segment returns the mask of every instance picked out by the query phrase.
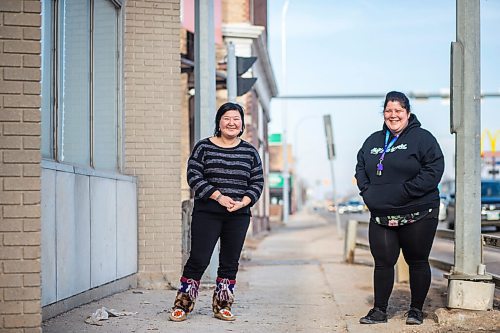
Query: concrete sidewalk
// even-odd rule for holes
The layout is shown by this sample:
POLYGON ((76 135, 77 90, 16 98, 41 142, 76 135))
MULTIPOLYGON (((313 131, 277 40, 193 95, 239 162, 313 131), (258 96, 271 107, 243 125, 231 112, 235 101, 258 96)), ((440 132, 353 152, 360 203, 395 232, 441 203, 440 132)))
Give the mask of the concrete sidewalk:
POLYGON ((342 262, 343 242, 334 226, 318 215, 302 213, 292 217, 288 225, 276 229, 256 245, 254 241, 248 242, 247 251, 251 259, 243 262, 237 279, 236 301, 232 309, 237 316, 236 322, 223 322, 212 317, 211 310, 211 299, 212 291, 210 287, 202 288, 194 311, 187 321, 179 323, 169 322, 167 309, 171 307, 176 291, 138 290, 129 290, 80 307, 43 323, 43 332, 194 332, 387 332, 500 332, 500 312, 496 301, 496 310, 485 312, 445 310, 447 283, 442 277, 442 273, 436 272, 424 310, 427 316, 422 326, 406 326, 404 316, 409 303, 409 289, 407 284, 396 284, 390 302, 388 324, 361 325, 357 322, 372 306, 372 259, 368 251, 359 250, 356 254, 356 264, 349 265, 342 262), (130 316, 113 318, 102 322, 103 326, 95 326, 84 323, 86 317, 103 306, 121 311, 138 312, 130 316))

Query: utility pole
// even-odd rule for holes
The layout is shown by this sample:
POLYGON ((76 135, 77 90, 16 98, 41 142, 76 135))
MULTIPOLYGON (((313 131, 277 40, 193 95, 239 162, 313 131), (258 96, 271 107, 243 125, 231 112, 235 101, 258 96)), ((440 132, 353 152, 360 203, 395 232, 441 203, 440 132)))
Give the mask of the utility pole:
MULTIPOLYGON (((287 136, 288 126, 287 121, 288 117, 287 112, 287 101, 283 101, 282 108, 283 109, 282 114, 283 129, 282 138, 282 149, 283 165, 282 176, 284 181, 283 190, 283 223, 287 225, 289 217, 289 206, 290 200, 289 196, 290 192, 290 184, 289 180, 290 178, 288 160, 288 145, 287 136)), ((285 93, 287 90, 286 63, 286 15, 288 8, 289 0, 285 0, 282 10, 282 14, 281 39, 282 43, 281 50, 282 89, 285 93)))
POLYGON ((335 207, 336 223, 337 231, 340 237, 342 234, 341 230, 340 215, 338 209, 337 191, 336 190, 337 185, 335 180, 334 163, 335 153, 333 135, 333 130, 331 120, 331 115, 324 115, 324 125, 326 141, 327 151, 328 157, 330 164, 331 175, 332 189, 333 202, 335 207))
POLYGON ((216 107, 215 94, 216 89, 215 84, 216 79, 215 76, 216 72, 214 22, 214 0, 196 0, 195 3, 195 102, 195 142, 211 135, 213 128, 213 123, 215 116, 216 107))
POLYGON ((456 5, 456 42, 452 42, 451 53, 452 58, 451 95, 451 132, 456 134, 456 170, 455 253, 455 264, 448 276, 448 307, 475 310, 487 310, 492 308, 495 285, 489 281, 493 278, 485 273, 485 266, 482 262, 481 235, 481 193, 480 182, 481 178, 480 149, 480 31, 480 0, 457 0, 456 5))
POLYGON ((229 102, 236 102, 237 90, 237 62, 235 52, 235 45, 230 41, 227 45, 227 75, 226 80, 228 99, 229 102))
MULTIPOLYGON (((214 0, 195 0, 195 72, 195 142, 212 135, 216 110, 216 99, 215 101, 216 89, 215 85, 216 77, 215 43, 214 4, 214 0)), ((206 271, 202 280, 207 282, 216 280, 217 274, 217 269, 219 262, 219 243, 217 243, 211 258, 210 264, 206 271)))

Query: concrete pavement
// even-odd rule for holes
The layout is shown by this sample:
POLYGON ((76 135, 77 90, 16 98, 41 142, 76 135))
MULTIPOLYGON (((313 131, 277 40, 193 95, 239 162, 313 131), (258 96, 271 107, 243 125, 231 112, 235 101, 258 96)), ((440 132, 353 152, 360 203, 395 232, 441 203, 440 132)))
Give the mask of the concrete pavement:
POLYGON ((277 228, 257 244, 253 241, 248 242, 246 252, 251 259, 242 262, 237 280, 236 301, 232 309, 237 316, 236 322, 223 322, 211 317, 211 286, 202 289, 194 311, 186 322, 176 323, 168 321, 168 314, 165 309, 170 308, 175 295, 175 290, 160 291, 154 290, 129 290, 80 307, 44 323, 43 332, 272 332, 469 332, 500 332, 500 314, 498 299, 495 304, 497 310, 485 312, 446 310, 446 283, 441 272, 435 272, 429 296, 424 309, 426 316, 423 326, 406 326, 404 315, 409 305, 409 289, 407 284, 396 284, 390 302, 388 324, 361 325, 357 322, 372 306, 372 259, 368 251, 360 250, 356 252, 356 264, 349 265, 342 262, 343 250, 343 241, 337 232, 335 226, 316 214, 300 213, 293 216, 288 225, 277 228), (86 317, 102 306, 122 311, 138 312, 130 316, 113 318, 102 322, 103 326, 95 326, 84 323, 86 317))

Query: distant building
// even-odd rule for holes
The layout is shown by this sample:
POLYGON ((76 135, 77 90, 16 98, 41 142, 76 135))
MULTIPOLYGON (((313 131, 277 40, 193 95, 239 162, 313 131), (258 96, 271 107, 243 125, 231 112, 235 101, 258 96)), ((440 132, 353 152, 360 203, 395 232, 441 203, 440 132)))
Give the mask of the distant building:
MULTIPOLYGON (((282 175, 284 166, 283 159, 283 147, 281 138, 281 134, 273 134, 270 138, 269 146, 270 166, 269 182, 271 206, 270 217, 276 221, 281 221, 283 217, 283 195, 284 179, 282 175)), ((295 188, 297 184, 295 177, 293 161, 294 161, 293 152, 291 145, 288 145, 288 166, 290 175, 289 184, 289 204, 290 214, 294 212, 296 207, 295 188)))

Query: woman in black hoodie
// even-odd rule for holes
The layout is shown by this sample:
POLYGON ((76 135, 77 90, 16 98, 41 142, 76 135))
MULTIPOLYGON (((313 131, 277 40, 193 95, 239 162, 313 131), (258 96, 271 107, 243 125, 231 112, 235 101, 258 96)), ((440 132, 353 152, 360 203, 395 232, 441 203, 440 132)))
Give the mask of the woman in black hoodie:
POLYGON ((386 95, 383 112, 384 118, 383 129, 374 133, 367 138, 357 156, 356 174, 357 184, 365 203, 370 211, 369 237, 370 249, 375 261, 374 278, 374 307, 359 322, 363 324, 371 324, 387 322, 387 306, 394 282, 394 268, 401 249, 410 271, 411 304, 407 316, 407 324, 421 324, 423 320, 422 308, 430 286, 431 274, 428 259, 438 222, 439 195, 438 188, 444 169, 444 158, 438 143, 431 133, 422 128, 416 116, 412 114, 408 98, 401 92, 391 91, 386 95))

